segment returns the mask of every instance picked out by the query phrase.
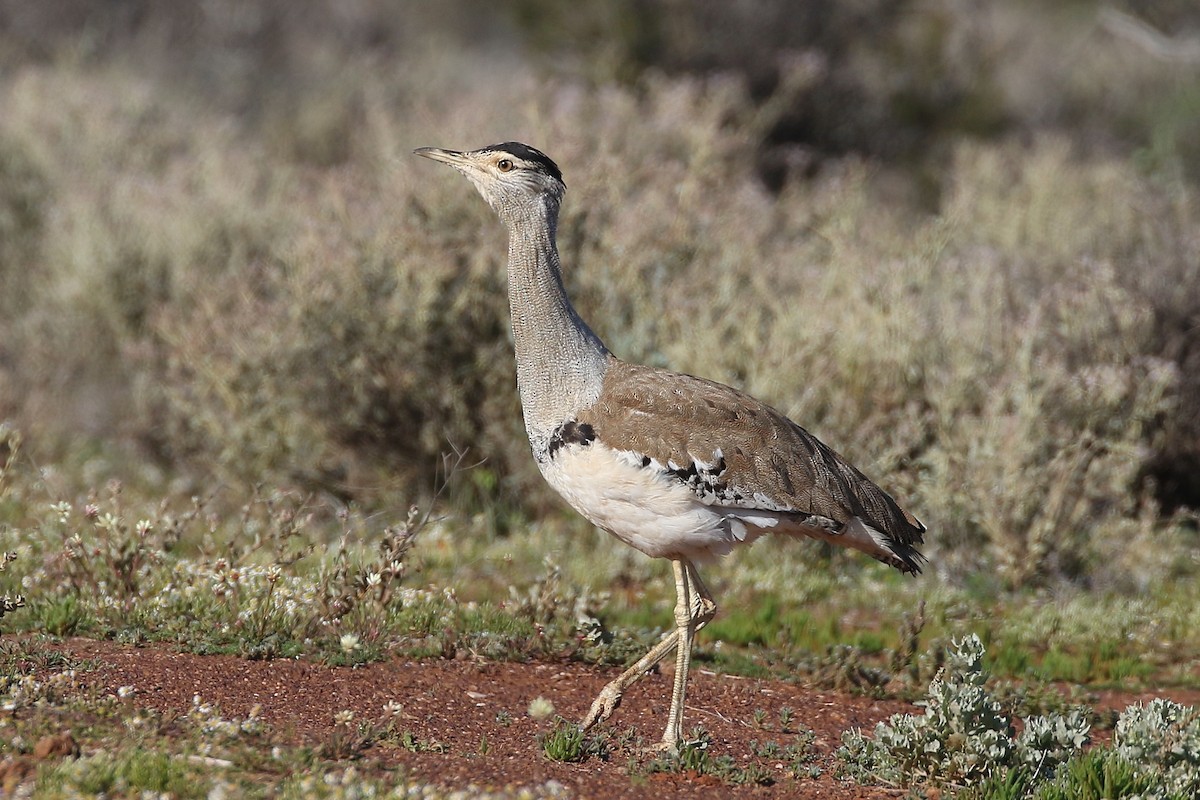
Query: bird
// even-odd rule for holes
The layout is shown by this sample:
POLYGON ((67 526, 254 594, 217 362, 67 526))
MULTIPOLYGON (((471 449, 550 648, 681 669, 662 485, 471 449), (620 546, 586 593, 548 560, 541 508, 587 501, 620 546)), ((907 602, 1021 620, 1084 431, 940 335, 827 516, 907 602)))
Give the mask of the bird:
POLYGON ((677 752, 682 743, 685 694, 695 633, 715 617, 718 607, 696 569, 768 533, 810 538, 858 550, 905 573, 918 574, 926 560, 919 550, 926 527, 835 450, 767 404, 737 389, 703 378, 624 361, 613 355, 579 314, 566 293, 556 240, 559 215, 566 189, 561 170, 550 157, 530 145, 511 141, 466 151, 422 146, 414 154, 453 167, 470 181, 497 214, 508 231, 507 280, 518 389, 526 431, 535 462, 545 480, 585 519, 646 555, 671 561, 676 588, 674 626, 643 657, 603 687, 578 727, 585 732, 612 715, 627 689, 674 650, 675 671, 666 728, 655 749, 677 752))

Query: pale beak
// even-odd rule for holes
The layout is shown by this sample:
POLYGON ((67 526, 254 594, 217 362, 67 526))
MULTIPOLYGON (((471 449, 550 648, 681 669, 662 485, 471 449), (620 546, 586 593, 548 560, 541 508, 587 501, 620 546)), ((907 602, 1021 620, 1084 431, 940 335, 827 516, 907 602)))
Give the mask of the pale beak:
POLYGON ((432 147, 422 147, 413 151, 416 155, 453 166, 460 169, 471 164, 470 160, 462 152, 432 147))

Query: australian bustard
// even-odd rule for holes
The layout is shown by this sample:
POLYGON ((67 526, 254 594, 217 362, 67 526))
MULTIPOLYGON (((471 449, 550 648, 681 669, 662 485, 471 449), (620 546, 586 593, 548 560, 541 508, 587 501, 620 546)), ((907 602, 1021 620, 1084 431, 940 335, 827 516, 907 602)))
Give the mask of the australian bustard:
POLYGON ((468 177, 509 229, 508 287, 519 393, 531 450, 544 479, 586 518, 644 554, 671 560, 676 584, 675 628, 634 665, 604 687, 580 725, 585 730, 612 715, 625 689, 674 649, 677 657, 671 706, 661 746, 676 750, 681 740, 685 692, 694 633, 714 617, 717 608, 694 567, 768 532, 810 537, 861 551, 906 573, 918 573, 924 559, 915 546, 922 543, 925 526, 836 452, 768 405, 725 385, 691 376, 624 362, 613 356, 578 314, 565 293, 556 243, 556 227, 565 187, 559 168, 548 156, 526 144, 509 142, 464 152, 422 147, 415 154, 450 165, 468 177))

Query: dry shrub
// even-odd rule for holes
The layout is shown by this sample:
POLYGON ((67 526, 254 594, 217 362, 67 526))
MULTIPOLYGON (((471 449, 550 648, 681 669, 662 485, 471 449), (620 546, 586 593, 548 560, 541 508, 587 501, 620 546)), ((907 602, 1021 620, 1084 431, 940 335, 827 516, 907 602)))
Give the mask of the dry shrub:
POLYGON ((965 554, 982 538, 1005 578, 1014 585, 1058 575, 1118 577, 1151 549, 1169 560, 1174 551, 1171 531, 1160 531, 1160 542, 1140 524, 1148 499, 1139 489, 1137 474, 1157 442, 1158 422, 1176 409, 1179 374, 1176 364, 1156 355, 1154 331, 1156 307, 1122 275, 1148 260, 1170 263, 1180 243, 1146 238, 1160 192, 1121 162, 1074 157, 1064 141, 1049 138, 1030 148, 961 148, 946 215, 970 239, 965 250, 947 253, 947 266, 956 273, 934 283, 971 282, 980 293, 970 316, 956 318, 945 334, 952 347, 930 400, 935 410, 937 446, 922 494, 944 507, 951 522, 946 532, 965 554))
POLYGON ((409 494, 451 442, 488 461, 474 473, 474 498, 540 512, 550 500, 527 454, 512 378, 500 224, 463 180, 407 155, 415 145, 467 147, 514 138, 545 147, 564 166, 569 188, 560 234, 567 282, 584 315, 618 354, 740 385, 778 406, 850 456, 926 519, 935 562, 948 578, 996 569, 1008 583, 1146 578, 1179 556, 1181 529, 1159 513, 1138 480, 1180 407, 1180 360, 1167 351, 1164 319, 1186 320, 1193 307, 1198 212, 1188 185, 1149 178, 1127 159, 1075 148, 1061 137, 962 143, 940 169, 941 207, 932 215, 893 202, 875 165, 847 157, 786 178, 776 195, 756 177, 762 121, 744 82, 726 77, 643 77, 634 88, 542 79, 527 68, 468 51, 449 58, 431 44, 385 62, 349 59, 329 85, 354 87, 345 99, 289 94, 278 117, 244 120, 127 66, 62 63, 25 68, 1 84, 0 145, 27 163, 42 225, 26 225, 27 258, 36 268, 20 311, 3 321, 3 407, 45 450, 76 448, 78 434, 138 442, 168 465, 230 480, 299 482, 375 505, 409 494))

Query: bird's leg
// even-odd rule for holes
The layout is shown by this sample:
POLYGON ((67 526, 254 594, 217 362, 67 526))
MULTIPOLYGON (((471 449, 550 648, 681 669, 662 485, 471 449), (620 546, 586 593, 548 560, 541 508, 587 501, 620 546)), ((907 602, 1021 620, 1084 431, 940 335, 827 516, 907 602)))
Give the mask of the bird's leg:
POLYGON ((718 608, 709 591, 701 579, 694 565, 690 562, 685 562, 693 591, 691 598, 693 616, 696 621, 695 631, 699 631, 716 616, 718 608))
POLYGON ((703 605, 693 583, 695 568, 687 560, 680 559, 672 561, 675 573, 677 594, 675 617, 678 641, 672 699, 668 720, 661 744, 663 750, 676 750, 682 738, 682 722, 684 702, 693 640, 703 605))
MULTIPOLYGON (((586 731, 599 722, 606 720, 619 705, 624 691, 664 658, 680 642, 682 633, 692 624, 692 633, 701 628, 715 616, 717 608, 694 566, 687 561, 673 561, 676 579, 677 601, 675 613, 676 627, 667 633, 662 640, 633 665, 604 687, 579 726, 586 731)), ((680 671, 677 656, 677 667, 673 693, 671 719, 675 720, 674 726, 668 726, 668 731, 675 731, 674 739, 664 734, 663 748, 675 748, 681 736, 683 697, 686 681, 687 665, 680 671)), ((687 654, 690 665, 690 643, 687 654)))
POLYGON ((599 722, 606 720, 619 705, 624 691, 664 658, 675 647, 678 640, 678 629, 673 629, 657 644, 632 666, 604 687, 593 703, 588 713, 580 724, 580 729, 586 731, 599 722))
MULTIPOLYGON (((594 701, 589 711, 580 724, 581 730, 586 731, 599 722, 606 720, 619 705, 624 691, 664 658, 676 646, 679 639, 679 625, 670 631, 649 651, 633 665, 604 687, 594 701)), ((674 561, 677 591, 679 592, 681 569, 679 561, 674 561)))

